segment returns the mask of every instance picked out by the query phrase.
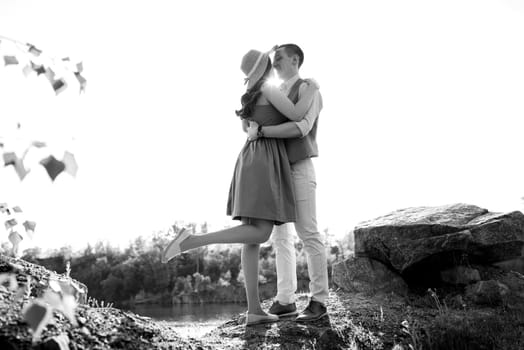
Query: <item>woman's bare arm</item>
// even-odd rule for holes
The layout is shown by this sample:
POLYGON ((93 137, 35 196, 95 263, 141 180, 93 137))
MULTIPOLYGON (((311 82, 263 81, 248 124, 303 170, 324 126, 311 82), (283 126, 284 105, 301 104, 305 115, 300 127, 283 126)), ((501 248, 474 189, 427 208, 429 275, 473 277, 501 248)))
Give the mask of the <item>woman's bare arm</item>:
POLYGON ((276 87, 265 85, 262 88, 262 92, 264 96, 272 105, 289 119, 293 121, 299 121, 304 117, 312 102, 315 94, 318 90, 318 86, 314 84, 308 84, 299 101, 295 104, 282 92, 276 87))
POLYGON ((242 128, 244 132, 247 132, 249 125, 249 121, 247 119, 243 119, 241 120, 242 122, 242 128))

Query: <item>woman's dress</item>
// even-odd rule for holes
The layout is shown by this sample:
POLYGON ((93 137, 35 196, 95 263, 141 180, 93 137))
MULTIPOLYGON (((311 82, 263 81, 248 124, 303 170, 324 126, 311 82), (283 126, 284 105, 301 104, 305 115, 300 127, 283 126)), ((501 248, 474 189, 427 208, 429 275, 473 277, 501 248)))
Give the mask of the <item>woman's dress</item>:
MULTIPOLYGON (((288 222, 292 222, 296 220, 295 201, 290 164, 283 139, 261 137, 254 141, 247 140, 238 156, 230 188, 227 209, 227 214, 231 215, 233 219, 252 218, 272 221, 277 225, 288 222)), ((260 125, 264 126, 281 124, 289 120, 271 105, 255 105, 252 115, 248 120, 256 122, 260 125)))

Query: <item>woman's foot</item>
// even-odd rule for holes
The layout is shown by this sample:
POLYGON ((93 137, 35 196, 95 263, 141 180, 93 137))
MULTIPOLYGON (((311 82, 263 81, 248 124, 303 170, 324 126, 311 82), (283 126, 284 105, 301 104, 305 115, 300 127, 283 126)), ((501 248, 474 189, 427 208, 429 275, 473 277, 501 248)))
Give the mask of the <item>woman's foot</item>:
POLYGON ((269 323, 278 322, 280 318, 276 315, 264 313, 262 314, 254 314, 246 313, 246 326, 250 326, 255 325, 269 323))
POLYGON ((191 234, 190 230, 184 228, 179 231, 175 237, 166 247, 163 251, 161 255, 161 262, 166 263, 177 255, 181 254, 183 250, 181 249, 180 244, 188 238, 191 234))

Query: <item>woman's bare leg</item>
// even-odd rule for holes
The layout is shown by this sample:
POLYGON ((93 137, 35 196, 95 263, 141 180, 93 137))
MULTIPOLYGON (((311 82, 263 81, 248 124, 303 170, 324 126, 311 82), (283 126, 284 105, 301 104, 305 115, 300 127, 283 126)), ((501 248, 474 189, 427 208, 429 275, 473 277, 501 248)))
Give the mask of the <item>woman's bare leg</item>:
POLYGON ((245 283, 249 314, 265 315, 260 303, 259 296, 258 282, 259 268, 259 250, 260 244, 268 240, 273 228, 273 222, 265 220, 253 219, 243 219, 241 225, 210 233, 199 235, 191 235, 180 243, 180 250, 184 251, 211 244, 241 243, 244 244, 242 249, 241 260, 245 283))
POLYGON ((252 244, 261 244, 268 240, 273 228, 273 222, 265 220, 255 219, 243 220, 241 225, 225 229, 218 231, 200 235, 191 235, 179 244, 181 251, 185 251, 207 245, 214 244, 229 244, 233 243, 252 244))
POLYGON ((259 244, 244 244, 242 250, 241 260, 244 277, 247 300, 249 314, 265 315, 266 313, 262 309, 259 298, 258 278, 259 274, 259 244))

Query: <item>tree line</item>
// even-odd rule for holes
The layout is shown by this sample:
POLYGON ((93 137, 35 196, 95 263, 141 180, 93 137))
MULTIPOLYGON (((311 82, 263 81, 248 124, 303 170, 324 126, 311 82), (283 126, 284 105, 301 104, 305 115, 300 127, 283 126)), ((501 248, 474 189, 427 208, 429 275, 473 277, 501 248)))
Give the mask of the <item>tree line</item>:
MULTIPOLYGON (((177 257, 167 264, 160 263, 161 251, 172 238, 166 232, 157 232, 147 237, 140 236, 124 248, 112 246, 108 243, 98 242, 79 251, 74 251, 69 247, 63 247, 50 252, 43 252, 38 248, 25 249, 21 258, 43 266, 58 273, 63 273, 69 264, 70 276, 88 286, 89 296, 98 300, 113 303, 119 307, 131 306, 136 303, 155 303, 169 305, 176 303, 209 302, 244 302, 245 297, 241 267, 241 245, 214 245, 192 250, 177 257)), ((262 298, 274 296, 276 283, 275 253, 270 241, 260 247, 260 281, 262 298)), ((335 239, 325 230, 327 241, 328 268, 330 271, 333 262, 343 259, 351 253, 353 236, 351 232, 341 239, 335 239)), ((308 276, 306 258, 301 242, 297 240, 297 273, 299 281, 299 288, 307 288, 308 276)))

